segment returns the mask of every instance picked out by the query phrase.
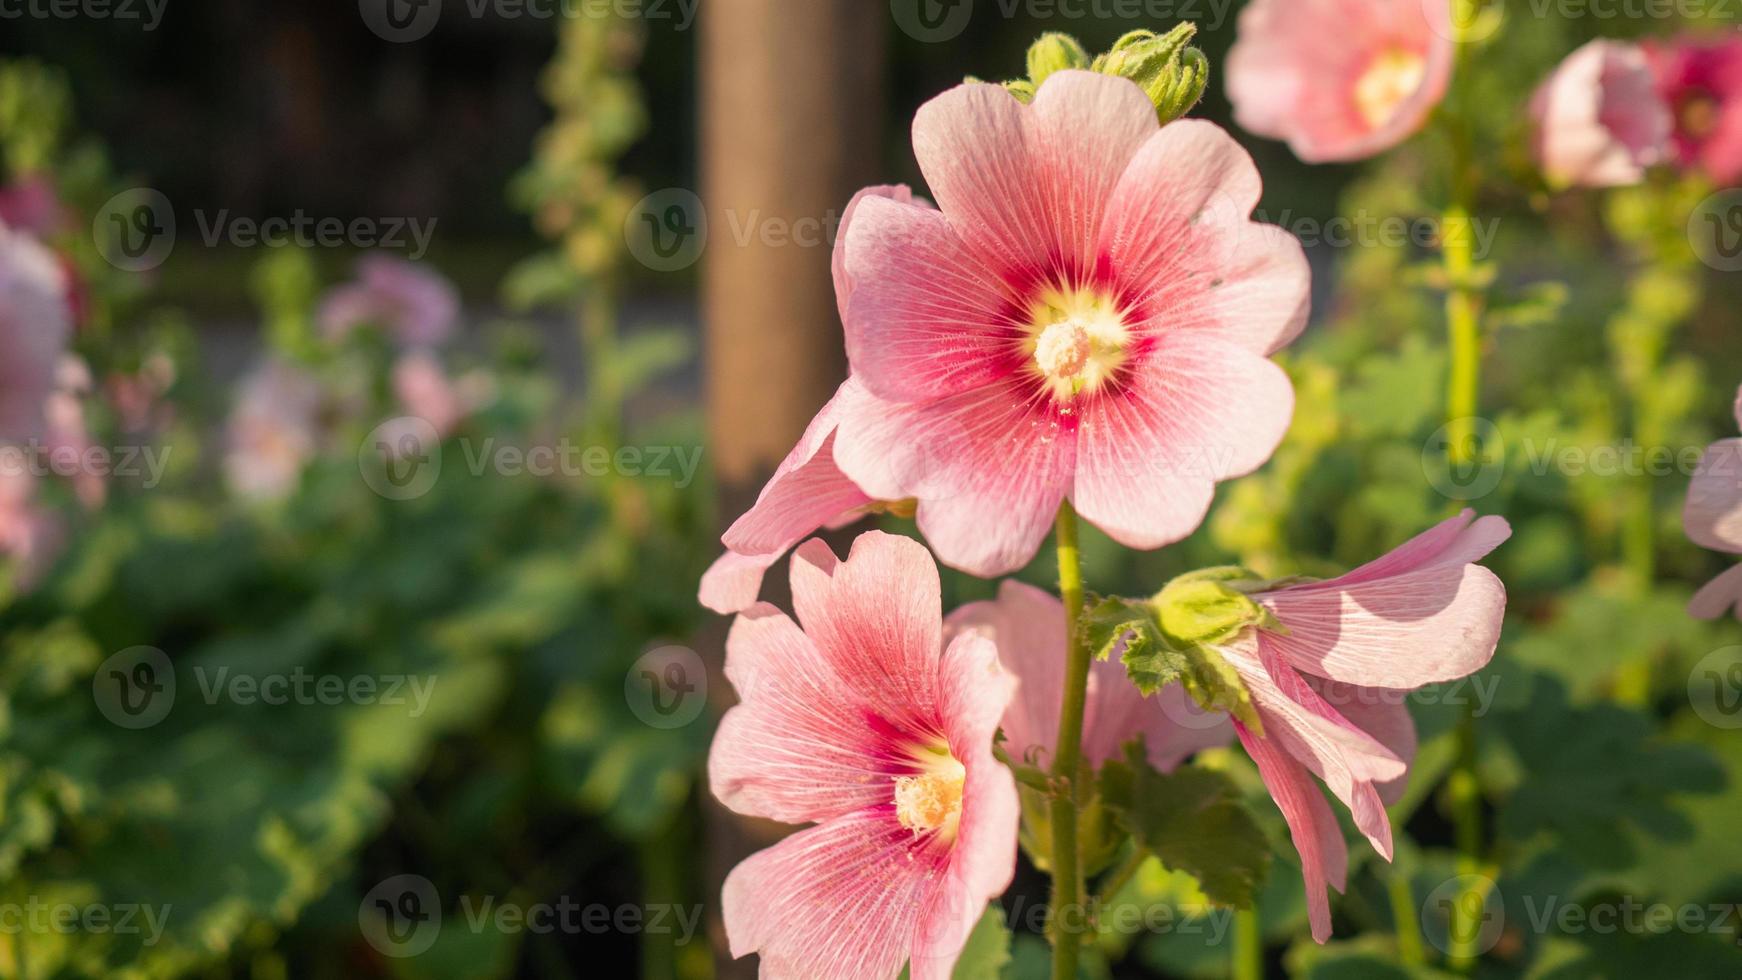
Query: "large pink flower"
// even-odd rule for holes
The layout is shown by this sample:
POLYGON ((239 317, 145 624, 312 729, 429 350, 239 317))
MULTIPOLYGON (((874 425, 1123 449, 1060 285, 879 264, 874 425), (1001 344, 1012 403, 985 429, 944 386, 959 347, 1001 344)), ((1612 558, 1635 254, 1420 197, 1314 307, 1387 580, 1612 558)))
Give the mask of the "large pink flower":
POLYGON ((1334 580, 1283 588, 1258 597, 1287 631, 1254 630, 1223 652, 1246 684, 1263 726, 1263 736, 1238 723, 1235 728, 1284 816, 1302 861, 1313 936, 1324 943, 1331 931, 1327 886, 1344 889, 1348 851, 1333 813, 1308 774, 1318 777, 1352 811, 1357 827, 1388 861, 1392 855, 1392 833, 1384 807, 1401 792, 1415 746, 1415 729, 1403 699, 1415 688, 1468 676, 1488 663, 1497 645, 1505 606, 1505 588, 1492 572, 1475 564, 1511 535, 1506 520, 1466 512, 1426 532, 1383 557, 1334 580))
POLYGON ((1227 90, 1239 125, 1255 134, 1285 140, 1302 160, 1313 163, 1364 159, 1397 145, 1418 131, 1447 92, 1455 53, 1448 3, 1425 3, 1421 0, 1253 0, 1240 15, 1237 40, 1227 60, 1227 90))
POLYGON ((72 318, 68 296, 68 280, 58 259, 31 236, 0 224, 0 439, 27 442, 42 435, 45 405, 55 387, 57 366, 71 336, 72 318))
MULTIPOLYGON (((976 631, 994 641, 1004 669, 1016 679, 1018 691, 1000 723, 1010 757, 1048 765, 1056 742, 1064 677, 1065 612, 1060 600, 1048 592, 1010 579, 1002 583, 997 600, 968 604, 948 615, 945 626, 947 636, 976 631)), ((1125 668, 1115 656, 1091 667, 1082 741, 1082 758, 1093 767, 1121 757, 1124 744, 1142 735, 1153 766, 1167 772, 1197 751, 1227 744, 1234 735, 1226 716, 1199 713, 1179 685, 1168 686, 1147 701, 1127 677, 1125 668)))
POLYGON ((1558 186, 1611 187, 1637 184, 1647 169, 1667 158, 1672 127, 1670 111, 1657 92, 1654 77, 1644 52, 1638 46, 1600 39, 1587 44, 1566 58, 1536 92, 1530 105, 1536 134, 1532 145, 1542 171, 1551 184, 1558 186))
POLYGON ((740 863, 724 883, 723 916, 733 956, 759 953, 764 978, 889 980, 910 960, 913 980, 947 979, 969 933, 989 903, 1007 887, 1014 872, 1019 814, 1015 780, 993 756, 993 735, 1011 697, 1012 682, 999 668, 997 652, 989 639, 969 631, 944 644, 938 574, 923 545, 872 531, 858 538, 844 563, 814 539, 794 553, 791 580, 794 605, 803 629, 770 605, 758 604, 736 619, 728 639, 726 673, 743 700, 723 718, 708 764, 714 796, 739 813, 793 823, 817 823, 740 863))
POLYGON ((914 152, 942 210, 892 197, 864 196, 842 232, 842 266, 852 288, 843 311, 853 381, 837 398, 833 461, 869 498, 918 501, 917 521, 943 562, 987 578, 1012 571, 1033 557, 1063 499, 1124 545, 1152 549, 1186 537, 1201 523, 1218 481, 1249 472, 1267 460, 1287 428, 1294 400, 1286 375, 1265 357, 1296 336, 1308 315, 1309 272, 1298 242, 1281 230, 1249 221, 1262 185, 1248 154, 1215 125, 1187 119, 1161 128, 1147 96, 1129 80, 1066 70, 1050 76, 1026 107, 1000 86, 968 83, 923 106, 913 124, 914 152))
POLYGON ((413 262, 386 255, 371 255, 358 262, 359 281, 333 289, 323 302, 319 317, 326 336, 336 339, 363 325, 383 328, 394 341, 405 347, 435 346, 450 338, 460 314, 460 297, 452 283, 439 274, 413 262))
POLYGON ((1688 38, 1670 42, 1647 42, 1645 48, 1657 77, 1659 90, 1672 112, 1675 124, 1674 141, 1678 161, 1685 168, 1700 168, 1716 183, 1730 185, 1742 178, 1742 38, 1730 37, 1688 38))
MULTIPOLYGON (((1693 478, 1684 510, 1684 526, 1690 539, 1704 548, 1742 556, 1742 439, 1733 438, 1716 442, 1706 450, 1693 478)), ((1721 574, 1697 593, 1689 605, 1689 614, 1702 619, 1717 619, 1735 607, 1742 618, 1742 564, 1721 574)), ((1742 390, 1739 390, 1735 408, 1736 423, 1742 428, 1742 390)))
MULTIPOLYGON (((832 455, 839 408, 848 401, 847 388, 855 384, 850 378, 817 416, 762 491, 755 505, 729 528, 722 539, 728 551, 705 572, 698 596, 703 605, 722 614, 738 613, 756 602, 766 571, 786 552, 818 530, 843 526, 861 518, 874 502, 838 469, 832 455)), ((865 189, 856 194, 843 214, 843 226, 853 220, 861 203, 868 197, 880 197, 911 204, 915 198, 906 187, 882 186, 865 189)), ((833 275, 837 300, 843 315, 854 288, 845 268, 844 236, 839 236, 833 249, 833 275)))

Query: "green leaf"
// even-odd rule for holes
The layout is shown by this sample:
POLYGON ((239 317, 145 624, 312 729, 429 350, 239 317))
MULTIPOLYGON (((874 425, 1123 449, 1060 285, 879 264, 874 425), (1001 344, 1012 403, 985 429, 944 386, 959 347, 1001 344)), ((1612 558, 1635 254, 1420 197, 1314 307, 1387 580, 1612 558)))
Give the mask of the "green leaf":
POLYGON ((1100 793, 1104 804, 1144 848, 1154 853, 1168 868, 1193 875, 1211 902, 1238 907, 1249 906, 1268 868, 1271 851, 1264 834, 1243 803, 1237 786, 1225 773, 1188 765, 1165 775, 1151 768, 1140 739, 1127 745, 1124 760, 1108 761, 1100 772, 1100 793))
POLYGON ((988 909, 970 935, 952 974, 953 980, 997 980, 1011 960, 1010 948, 1012 938, 1000 906, 993 904, 988 909))

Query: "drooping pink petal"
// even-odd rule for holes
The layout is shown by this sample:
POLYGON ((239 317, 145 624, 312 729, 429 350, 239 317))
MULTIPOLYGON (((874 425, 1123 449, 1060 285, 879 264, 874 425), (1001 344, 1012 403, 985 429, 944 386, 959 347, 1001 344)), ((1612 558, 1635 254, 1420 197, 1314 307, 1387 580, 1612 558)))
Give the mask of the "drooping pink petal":
POLYGON ((1684 527, 1689 538, 1704 548, 1731 553, 1742 553, 1742 439, 1728 439, 1712 444, 1702 457, 1691 482, 1684 510, 1684 527))
MULTIPOLYGON (((1064 662, 1064 616, 1061 601, 1046 591, 1012 580, 1001 583, 997 600, 971 603, 951 613, 946 620, 946 635, 974 631, 990 637, 1006 670, 1016 681, 1016 692, 1001 722, 1009 755, 1018 760, 1031 759, 1044 766, 1050 763, 1057 735, 1064 662)), ((1161 771, 1170 771, 1195 752, 1229 743, 1233 735, 1225 714, 1207 715, 1195 709, 1181 687, 1171 685, 1147 700, 1129 680, 1117 655, 1091 666, 1082 740, 1082 757, 1093 766, 1122 757, 1124 744, 1143 735, 1151 764, 1161 771)))
POLYGON ((1205 121, 1186 119, 1169 124, 1145 143, 1113 192, 1101 234, 1101 250, 1134 286, 1128 301, 1141 308, 1157 332, 1201 330, 1265 356, 1293 341, 1306 324, 1310 303, 1310 269, 1298 240, 1282 229, 1250 220, 1263 184, 1250 155, 1223 130, 1205 121))
POLYGON ((1281 810, 1300 858, 1313 938, 1320 944, 1327 942, 1333 932, 1327 888, 1334 888, 1340 893, 1346 889, 1348 850, 1335 816, 1318 787, 1313 783, 1305 769, 1270 740, 1258 737, 1243 725, 1235 724, 1242 745, 1257 766, 1268 791, 1281 810))
POLYGON ((700 585, 699 598, 704 606, 722 614, 740 611, 756 601, 766 570, 796 544, 823 527, 840 524, 873 501, 840 471, 834 460, 835 428, 847 391, 856 384, 850 378, 817 416, 761 492, 755 505, 733 523, 721 540, 729 550, 709 568, 700 585))
MULTIPOLYGON (((1339 715, 1362 731, 1370 735, 1407 766, 1413 763, 1418 745, 1416 727, 1408 706, 1409 691, 1367 687, 1329 681, 1309 676, 1305 680, 1339 715)), ((1407 774, 1394 780, 1376 783, 1380 798, 1387 807, 1396 803, 1408 788, 1407 774)))
POLYGON ((1149 355, 1153 365, 1131 381, 1128 391, 1086 405, 1079 434, 1074 502, 1082 515, 1122 544, 1137 548, 1156 548, 1178 541, 1197 528, 1208 508, 1216 483, 1251 472, 1266 461, 1284 436, 1293 413, 1293 391, 1284 371, 1263 357, 1205 334, 1171 332, 1160 335, 1149 355))
POLYGON ((1477 518, 1473 510, 1466 509, 1457 516, 1444 521, 1384 555, 1345 574, 1324 582, 1301 585, 1299 589, 1336 589, 1432 567, 1469 564, 1479 561, 1510 538, 1510 524, 1503 518, 1491 515, 1477 518))
POLYGON ((1668 107, 1659 96, 1649 62, 1639 46, 1602 39, 1588 43, 1569 56, 1537 90, 1530 105, 1534 128, 1533 151, 1549 183, 1558 186, 1612 187, 1634 185, 1644 178, 1645 170, 1668 157, 1673 121, 1668 107))
POLYGON ((1254 0, 1240 14, 1237 40, 1227 59, 1227 87, 1238 124, 1255 134, 1286 140, 1298 157, 1312 163, 1363 159, 1395 146, 1418 131, 1447 92, 1455 51, 1448 5, 1411 0, 1254 0))
POLYGON ((1742 618, 1742 565, 1737 565, 1727 570, 1702 587, 1691 600, 1688 607, 1688 614, 1697 619, 1712 620, 1722 618, 1733 610, 1742 618))
POLYGON ((1349 807, 1357 826, 1385 858, 1391 857, 1392 832, 1376 787, 1405 776, 1407 765, 1365 731, 1359 729, 1323 700, 1269 645, 1271 634, 1261 633, 1254 650, 1240 649, 1225 651, 1230 663, 1240 672, 1264 726, 1263 738, 1274 741, 1289 755, 1324 781, 1331 792, 1349 807))

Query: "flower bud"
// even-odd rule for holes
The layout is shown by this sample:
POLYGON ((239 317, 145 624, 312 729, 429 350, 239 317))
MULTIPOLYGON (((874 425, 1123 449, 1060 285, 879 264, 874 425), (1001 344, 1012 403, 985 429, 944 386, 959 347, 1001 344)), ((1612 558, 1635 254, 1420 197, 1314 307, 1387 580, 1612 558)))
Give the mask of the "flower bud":
POLYGON ((1209 69, 1207 58, 1197 49, 1187 46, 1197 31, 1195 25, 1188 22, 1179 25, 1165 35, 1158 35, 1150 31, 1134 31, 1120 38, 1108 52, 1095 60, 1093 69, 1101 73, 1129 79, 1138 84, 1156 106, 1160 120, 1164 124, 1180 117, 1196 105, 1207 85, 1209 69))
POLYGON ((1071 69, 1087 69, 1090 64, 1090 57, 1081 44, 1071 36, 1056 32, 1050 32, 1041 36, 1030 48, 1027 55, 1027 64, 1030 82, 1036 90, 1050 76, 1059 71, 1071 69))

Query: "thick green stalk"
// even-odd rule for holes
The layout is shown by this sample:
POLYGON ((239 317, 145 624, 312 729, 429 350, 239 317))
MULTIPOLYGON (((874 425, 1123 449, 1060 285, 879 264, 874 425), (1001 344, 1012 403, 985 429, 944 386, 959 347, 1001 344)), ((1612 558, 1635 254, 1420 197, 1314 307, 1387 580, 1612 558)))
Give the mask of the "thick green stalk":
POLYGON ((1065 611, 1066 631, 1066 672, 1053 770, 1054 794, 1051 803, 1052 843, 1052 901, 1054 943, 1053 980, 1076 980, 1082 936, 1086 930, 1085 885, 1081 869, 1077 819, 1081 804, 1081 745, 1091 654, 1077 639, 1077 622, 1083 606, 1083 586, 1077 538, 1077 516, 1068 500, 1060 506, 1056 527, 1060 592, 1065 611))
POLYGON ((1256 907, 1239 910, 1235 913, 1232 973, 1233 980, 1263 980, 1264 973, 1263 956, 1263 942, 1261 922, 1256 907))

